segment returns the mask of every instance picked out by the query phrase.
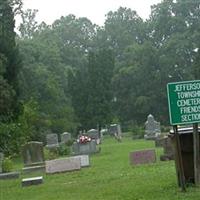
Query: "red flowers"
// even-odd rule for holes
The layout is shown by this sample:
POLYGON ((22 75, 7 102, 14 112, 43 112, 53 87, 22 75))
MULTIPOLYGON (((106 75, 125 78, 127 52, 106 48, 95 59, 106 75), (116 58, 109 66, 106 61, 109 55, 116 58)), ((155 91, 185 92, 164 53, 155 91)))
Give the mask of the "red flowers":
POLYGON ((91 141, 91 138, 87 136, 82 135, 82 136, 79 137, 78 142, 84 144, 91 141))

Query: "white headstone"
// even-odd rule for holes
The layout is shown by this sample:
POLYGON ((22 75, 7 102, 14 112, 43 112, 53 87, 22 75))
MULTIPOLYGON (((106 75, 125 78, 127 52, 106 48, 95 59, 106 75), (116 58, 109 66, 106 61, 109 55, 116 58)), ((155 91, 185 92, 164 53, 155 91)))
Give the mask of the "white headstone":
POLYGON ((81 163, 81 167, 86 167, 90 166, 90 164, 89 155, 77 155, 79 156, 74 156, 74 158, 79 158, 81 163))

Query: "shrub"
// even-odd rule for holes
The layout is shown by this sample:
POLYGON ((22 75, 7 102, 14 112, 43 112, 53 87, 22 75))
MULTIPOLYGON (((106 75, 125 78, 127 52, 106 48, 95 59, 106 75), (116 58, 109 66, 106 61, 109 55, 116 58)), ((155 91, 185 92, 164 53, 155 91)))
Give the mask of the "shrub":
POLYGON ((71 151, 70 150, 70 146, 69 146, 66 144, 61 144, 58 149, 59 154, 60 156, 69 155, 71 151))
POLYGON ((5 157, 2 163, 2 171, 6 173, 9 172, 11 172, 13 168, 13 163, 10 157, 6 157, 6 159, 5 157))
POLYGON ((59 153, 58 148, 54 148, 50 149, 45 148, 44 150, 44 154, 45 160, 51 160, 55 159, 59 157, 59 153))
POLYGON ((135 125, 131 127, 131 130, 133 139, 139 139, 144 138, 144 134, 145 132, 143 127, 136 125, 135 125))

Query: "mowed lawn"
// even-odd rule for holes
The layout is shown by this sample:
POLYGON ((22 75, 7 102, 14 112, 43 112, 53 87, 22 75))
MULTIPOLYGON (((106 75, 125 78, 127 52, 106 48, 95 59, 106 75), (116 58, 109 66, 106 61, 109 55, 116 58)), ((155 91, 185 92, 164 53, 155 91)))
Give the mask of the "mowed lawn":
MULTIPOLYGON (((22 176, 16 180, 0 181, 0 200, 94 200, 98 199, 105 200, 172 200, 180 199, 187 200, 200 200, 200 188, 188 187, 186 193, 181 193, 177 185, 175 169, 173 161, 161 162, 159 160, 159 156, 162 151, 161 147, 156 149, 157 155, 157 161, 155 164, 135 166, 130 166, 129 161, 129 152, 142 149, 154 148, 154 141, 137 140, 133 140, 129 138, 124 138, 120 144, 112 138, 106 138, 101 145, 101 152, 90 157, 91 167, 83 168, 79 171, 49 175, 42 174, 44 179, 44 183, 41 185, 21 188, 21 179, 24 177, 33 177, 41 174, 29 174, 29 176, 22 176)), ((20 169, 22 165, 18 163, 16 167, 20 169)))

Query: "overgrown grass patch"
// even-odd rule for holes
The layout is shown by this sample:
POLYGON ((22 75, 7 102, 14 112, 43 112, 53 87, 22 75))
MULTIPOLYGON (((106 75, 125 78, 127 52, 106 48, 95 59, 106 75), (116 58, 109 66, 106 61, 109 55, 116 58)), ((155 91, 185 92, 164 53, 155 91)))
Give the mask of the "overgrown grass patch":
MULTIPOLYGON (((44 180, 44 184, 35 186, 21 188, 21 179, 24 177, 30 177, 42 174, 35 174, 22 176, 17 180, 0 181, 0 194, 1 200, 61 200, 65 199, 70 200, 91 200, 95 199, 116 200, 171 200, 177 199, 192 200, 199 200, 200 194, 200 189, 192 187, 187 188, 187 193, 182 193, 177 186, 177 183, 175 169, 173 161, 162 162, 158 159, 155 164, 135 166, 130 166, 129 161, 129 152, 136 150, 154 148, 154 141, 137 140, 133 140, 129 138, 125 138, 120 144, 112 138, 106 138, 101 145, 101 152, 90 157, 91 167, 83 168, 79 171, 50 175, 43 174, 44 180)), ((157 159, 162 152, 162 148, 156 148, 157 159)), ((15 167, 22 168, 19 159, 15 167)))

